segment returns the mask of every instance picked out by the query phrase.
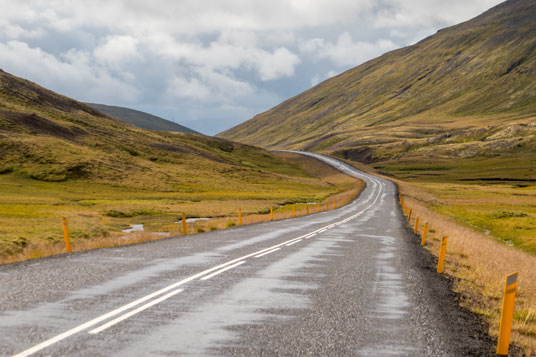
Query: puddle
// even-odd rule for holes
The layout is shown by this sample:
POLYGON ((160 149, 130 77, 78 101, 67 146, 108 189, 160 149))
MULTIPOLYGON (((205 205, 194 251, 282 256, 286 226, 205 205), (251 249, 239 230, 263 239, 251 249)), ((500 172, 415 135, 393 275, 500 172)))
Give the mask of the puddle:
POLYGON ((131 226, 131 228, 123 230, 121 232, 128 233, 139 231, 144 231, 144 225, 142 224, 134 224, 129 226, 131 226))
MULTIPOLYGON (((199 221, 204 221, 212 219, 210 218, 203 217, 199 218, 187 218, 186 221, 188 223, 199 221)), ((178 221, 173 223, 177 223, 176 224, 182 223, 182 220, 178 221)))

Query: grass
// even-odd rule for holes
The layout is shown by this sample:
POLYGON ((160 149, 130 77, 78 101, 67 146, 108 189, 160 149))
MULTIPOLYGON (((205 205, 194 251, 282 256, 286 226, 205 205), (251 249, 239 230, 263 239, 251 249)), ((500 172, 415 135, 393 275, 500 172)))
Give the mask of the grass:
POLYGON ((290 218, 292 207, 296 208, 298 215, 304 214, 306 202, 339 203, 349 195, 355 195, 360 189, 361 182, 340 173, 315 159, 293 154, 281 153, 280 158, 286 165, 278 169, 282 172, 267 179, 251 182, 240 177, 225 177, 225 188, 215 181, 212 190, 206 188, 197 190, 160 190, 157 185, 150 188, 77 180, 50 182, 35 180, 15 172, 0 175, 0 194, 2 198, 0 205, 0 262, 9 262, 55 254, 63 252, 63 234, 61 228, 61 217, 68 217, 74 251, 129 243, 181 234, 179 222, 182 212, 186 212, 188 218, 206 217, 211 219, 188 224, 188 233, 191 234, 226 228, 237 224, 237 209, 242 208, 244 225, 269 220, 270 207, 274 207, 274 219, 290 218), (134 224, 144 224, 145 232, 127 234, 120 232, 134 224))
MULTIPOLYGON (((498 335, 501 302, 505 275, 516 271, 520 273, 511 341, 523 349, 526 355, 536 355, 536 276, 534 272, 536 265, 535 219, 536 215, 536 183, 531 181, 533 173, 526 164, 524 171, 519 165, 523 161, 517 157, 504 161, 504 166, 499 169, 486 160, 449 162, 432 165, 436 167, 448 166, 450 170, 434 170, 438 175, 429 176, 428 164, 423 161, 396 165, 382 164, 381 171, 391 173, 390 179, 396 182, 405 202, 412 210, 412 218, 408 225, 413 228, 417 217, 420 223, 419 235, 425 222, 431 224, 425 248, 438 257, 441 236, 448 235, 448 241, 445 274, 452 281, 454 290, 459 294, 462 306, 472 311, 489 324, 489 332, 493 337, 498 335), (411 171, 411 178, 405 176, 411 171)), ((378 173, 373 167, 349 161, 348 162, 361 169, 378 173)))

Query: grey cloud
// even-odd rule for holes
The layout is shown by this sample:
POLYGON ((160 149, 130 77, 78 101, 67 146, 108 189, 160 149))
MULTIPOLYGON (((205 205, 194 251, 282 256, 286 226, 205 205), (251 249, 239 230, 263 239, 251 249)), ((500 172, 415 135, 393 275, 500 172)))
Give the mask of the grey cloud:
POLYGON ((81 100, 129 106, 181 121, 200 131, 212 134, 236 124, 321 81, 391 49, 412 43, 444 27, 470 18, 501 1, 495 0, 329 0, 276 0, 272 1, 230 0, 188 0, 173 2, 162 0, 71 1, 67 3, 61 0, 37 1, 2 0, 2 11, 0 15, 0 68, 37 82, 49 88, 81 100))

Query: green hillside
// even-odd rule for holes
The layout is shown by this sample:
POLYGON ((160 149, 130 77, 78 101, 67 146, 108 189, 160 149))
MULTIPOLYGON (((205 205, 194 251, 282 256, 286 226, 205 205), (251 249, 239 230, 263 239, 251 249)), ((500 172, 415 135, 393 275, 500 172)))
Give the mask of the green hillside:
POLYGON ((167 131, 189 133, 199 133, 182 125, 181 125, 154 115, 133 109, 123 107, 92 103, 84 103, 101 112, 121 120, 125 122, 136 126, 140 128, 159 131, 167 131))
POLYGON ((176 220, 185 212, 191 217, 220 217, 224 220, 218 224, 205 221, 213 229, 223 228, 227 222, 224 217, 234 216, 240 206, 245 217, 269 211, 270 206, 279 207, 289 203, 321 200, 355 187, 355 180, 322 169, 326 174, 309 174, 302 163, 276 156, 263 149, 197 134, 144 130, 108 116, 88 106, 0 70, 0 209, 0 261, 25 251, 21 259, 49 254, 48 242, 61 250, 62 234, 58 222, 62 216, 69 217, 75 246, 82 241, 104 240, 102 245, 126 243, 120 232, 131 224, 144 224, 146 231, 178 234, 176 220), (31 249, 36 245, 45 244, 44 253, 40 247, 36 253, 31 249))
POLYGON ((531 0, 510 0, 467 22, 442 30, 414 45, 390 52, 330 79, 258 116, 219 135, 220 137, 270 148, 292 148, 328 152, 367 163, 391 160, 411 160, 415 158, 444 159, 455 159, 479 156, 494 157, 500 154, 526 154, 534 150, 534 120, 536 113, 536 2, 531 0))

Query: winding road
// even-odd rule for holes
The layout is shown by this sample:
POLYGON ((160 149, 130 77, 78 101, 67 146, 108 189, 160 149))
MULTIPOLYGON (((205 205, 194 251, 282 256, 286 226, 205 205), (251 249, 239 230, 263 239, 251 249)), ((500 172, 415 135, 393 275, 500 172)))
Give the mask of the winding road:
POLYGON ((140 244, 70 254, 0 266, 0 355, 107 356, 244 355, 406 355, 415 356, 460 355, 493 350, 485 336, 479 334, 482 329, 471 315, 459 308, 446 280, 434 273, 432 257, 418 246, 418 240, 407 226, 398 205, 396 187, 389 181, 367 174, 332 158, 304 152, 366 182, 366 186, 357 200, 344 207, 293 219, 250 225, 184 237, 178 237, 140 244))

